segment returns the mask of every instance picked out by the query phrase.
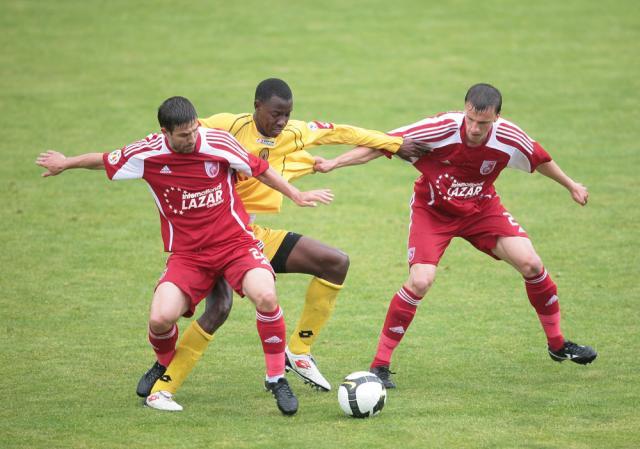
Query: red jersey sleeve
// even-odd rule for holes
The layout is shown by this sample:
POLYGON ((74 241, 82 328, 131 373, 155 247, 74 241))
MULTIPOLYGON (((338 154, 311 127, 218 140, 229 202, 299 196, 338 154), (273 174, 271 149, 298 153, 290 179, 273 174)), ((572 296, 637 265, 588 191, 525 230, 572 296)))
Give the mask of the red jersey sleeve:
POLYGON ((163 146, 163 135, 151 134, 144 139, 137 141, 118 150, 103 154, 103 160, 107 176, 112 180, 135 179, 143 178, 144 172, 144 159, 161 151, 163 146))
POLYGON ((530 138, 524 131, 514 124, 505 120, 498 124, 495 136, 497 141, 514 149, 519 153, 518 157, 512 157, 508 165, 511 168, 515 168, 526 171, 533 172, 541 164, 551 161, 552 159, 548 152, 537 142, 530 138))
POLYGON ((420 142, 425 143, 432 148, 439 146, 440 142, 445 141, 456 134, 459 128, 459 123, 453 118, 452 113, 443 113, 432 117, 429 117, 409 125, 392 130, 388 134, 405 138, 420 142))

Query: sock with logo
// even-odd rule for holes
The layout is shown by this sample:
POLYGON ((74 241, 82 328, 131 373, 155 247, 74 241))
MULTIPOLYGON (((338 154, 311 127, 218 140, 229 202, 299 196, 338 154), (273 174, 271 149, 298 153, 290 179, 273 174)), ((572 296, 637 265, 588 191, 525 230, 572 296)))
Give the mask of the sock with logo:
POLYGON ((395 349, 399 344, 412 321, 416 313, 418 306, 422 299, 407 288, 403 286, 393 297, 390 303, 380 337, 376 354, 370 368, 381 366, 389 366, 392 354, 395 349))
POLYGON ((168 366, 165 373, 154 385, 151 391, 153 393, 160 391, 168 391, 175 394, 198 361, 214 336, 205 332, 195 319, 183 334, 176 348, 175 355, 168 366))
POLYGON ((309 354, 312 346, 318 335, 329 319, 333 312, 338 294, 342 288, 342 285, 337 285, 320 278, 314 277, 309 284, 306 294, 304 307, 296 328, 290 337, 288 345, 290 351, 295 354, 309 354))
POLYGON ((275 310, 271 312, 258 311, 256 308, 256 321, 258 333, 260 337, 265 357, 266 369, 266 376, 271 377, 283 375, 285 371, 285 357, 284 353, 285 349, 286 328, 282 310, 278 305, 275 310))
POLYGON ((165 367, 169 365, 175 353, 175 348, 178 337, 178 328, 175 323, 172 328, 167 332, 162 334, 154 334, 149 327, 148 332, 148 338, 155 353, 159 363, 165 367))
POLYGON ((560 326, 561 315, 557 293, 557 287, 544 268, 541 274, 528 278, 524 278, 527 295, 531 304, 535 309, 543 329, 546 335, 550 349, 556 351, 560 349, 564 346, 564 338, 561 331, 560 326))

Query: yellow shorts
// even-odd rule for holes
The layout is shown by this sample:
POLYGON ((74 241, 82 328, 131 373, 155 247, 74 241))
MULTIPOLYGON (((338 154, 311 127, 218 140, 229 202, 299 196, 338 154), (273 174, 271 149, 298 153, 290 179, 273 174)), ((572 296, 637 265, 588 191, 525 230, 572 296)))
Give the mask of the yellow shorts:
POLYGON ((289 231, 283 230, 275 230, 268 228, 264 228, 255 223, 254 222, 251 226, 253 230, 255 238, 264 244, 262 250, 266 257, 271 261, 282 244, 282 243, 289 231))

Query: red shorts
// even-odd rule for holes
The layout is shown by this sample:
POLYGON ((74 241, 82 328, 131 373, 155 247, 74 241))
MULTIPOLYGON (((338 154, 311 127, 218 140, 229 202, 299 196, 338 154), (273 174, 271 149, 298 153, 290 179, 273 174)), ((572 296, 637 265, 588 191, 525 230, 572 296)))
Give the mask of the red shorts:
POLYGON ((263 268, 271 271, 275 279, 275 274, 268 260, 252 241, 248 243, 223 250, 219 248, 196 251, 173 253, 168 258, 165 270, 155 287, 164 282, 171 282, 180 288, 191 300, 190 308, 183 316, 188 317, 193 315, 196 307, 199 303, 211 290, 218 278, 224 277, 231 286, 240 296, 244 296, 242 290, 242 281, 246 272, 255 268, 263 268))
POLYGON ((496 246, 498 237, 511 236, 529 237, 525 231, 502 205, 497 196, 486 203, 481 211, 466 217, 445 217, 431 211, 429 206, 413 203, 411 207, 411 216, 408 246, 408 261, 410 266, 417 263, 437 265, 453 237, 461 237, 468 241, 479 250, 497 259, 491 250, 496 246))

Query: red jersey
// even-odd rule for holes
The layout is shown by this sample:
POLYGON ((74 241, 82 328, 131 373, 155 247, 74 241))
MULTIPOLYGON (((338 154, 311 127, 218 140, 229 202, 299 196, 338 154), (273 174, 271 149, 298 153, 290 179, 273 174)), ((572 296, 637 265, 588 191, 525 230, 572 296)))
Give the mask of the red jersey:
POLYGON ((551 157, 540 145, 514 124, 501 118, 496 121, 483 144, 475 147, 468 147, 465 143, 464 112, 448 112, 422 120, 413 124, 391 131, 390 134, 410 138, 428 144, 433 150, 413 162, 414 166, 422 173, 414 185, 415 199, 432 211, 448 216, 468 216, 481 210, 488 200, 497 196, 494 186, 494 181, 505 167, 515 168, 532 173, 538 165, 550 161, 551 157))
POLYGON ((103 155, 107 176, 112 180, 143 178, 148 184, 160 214, 161 230, 166 252, 189 251, 217 246, 232 246, 242 242, 254 240, 247 214, 235 191, 236 170, 248 176, 258 176, 269 168, 268 163, 250 154, 227 131, 199 128, 194 153, 177 153, 172 150, 163 134, 151 134, 144 139, 103 155))

